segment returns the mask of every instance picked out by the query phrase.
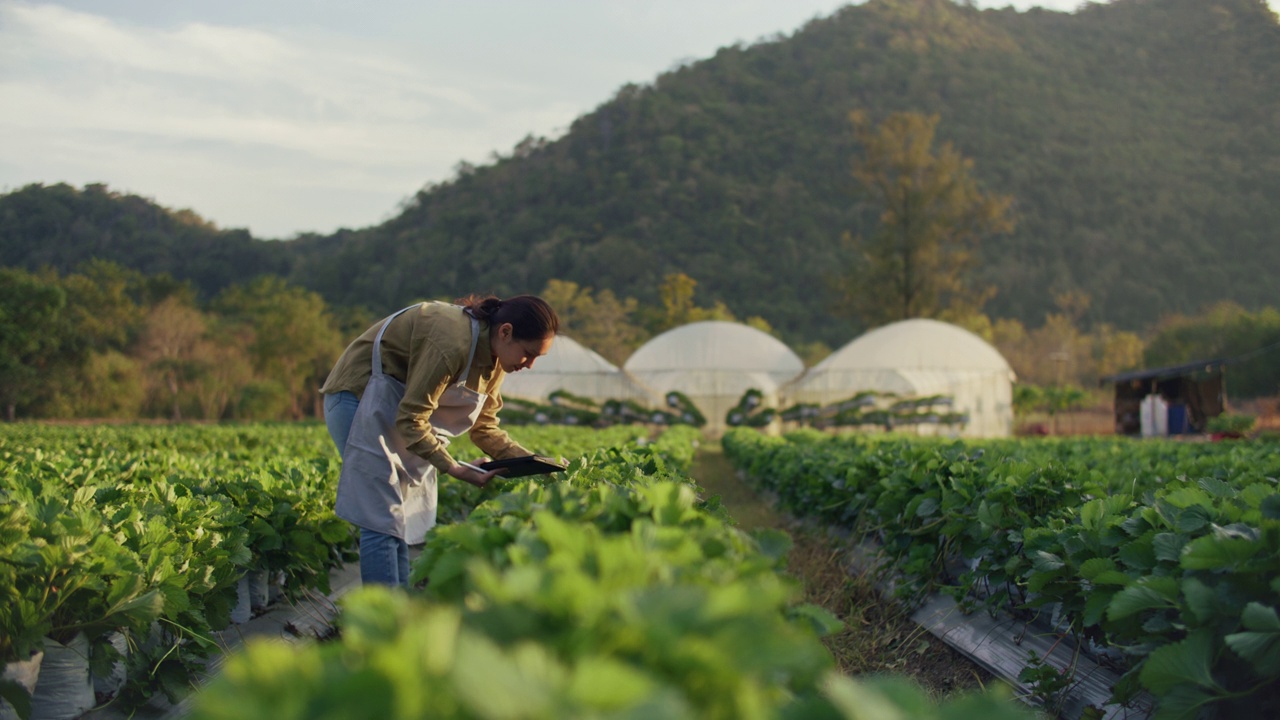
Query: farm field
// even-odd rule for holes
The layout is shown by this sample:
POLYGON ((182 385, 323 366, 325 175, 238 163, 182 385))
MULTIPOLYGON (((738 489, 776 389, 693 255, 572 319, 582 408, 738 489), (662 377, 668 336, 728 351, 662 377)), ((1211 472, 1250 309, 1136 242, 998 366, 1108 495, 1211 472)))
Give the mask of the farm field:
MULTIPOLYGON (((873 542, 897 579, 898 593, 912 602, 934 592, 950 593, 965 610, 1007 614, 1058 637, 1066 654, 1085 652, 1123 673, 1112 700, 1122 705, 1145 691, 1157 699, 1156 717, 1274 717, 1280 710, 1280 489, 1280 446, 1269 442, 1197 443, 1103 439, 953 441, 795 433, 779 439, 735 429, 723 441, 733 462, 784 509, 873 542)), ((1021 675, 1052 706, 1076 679, 1033 659, 1021 675)))
MULTIPOLYGON (((1269 443, 1200 444, 1082 438, 969 442, 795 433, 780 439, 738 429, 725 437, 723 456, 690 429, 615 429, 517 428, 513 433, 535 451, 574 459, 563 477, 506 481, 482 491, 460 483, 441 484, 441 523, 414 561, 415 591, 361 590, 343 598, 337 638, 296 644, 250 639, 189 702, 194 718, 291 717, 572 717, 657 714, 666 717, 854 717, 867 702, 927 709, 914 717, 1025 716, 1025 709, 1000 694, 965 695, 969 689, 1001 685, 956 659, 924 665, 947 648, 926 645, 909 627, 884 647, 848 651, 848 624, 901 620, 870 615, 842 577, 838 542, 813 527, 874 539, 897 574, 904 603, 931 592, 949 592, 969 610, 1053 617, 1064 644, 1108 659, 1126 672, 1116 698, 1149 691, 1169 718, 1203 707, 1244 717, 1275 705, 1280 628, 1272 626, 1280 590, 1280 453, 1269 443), (926 684, 863 677, 885 670, 912 674, 926 684), (730 460, 760 492, 742 492, 730 460), (503 693, 477 679, 504 676, 503 693)), ((329 591, 330 574, 355 557, 352 529, 331 514, 338 462, 324 429, 316 423, 200 426, 0 426, 0 649, 7 664, 63 643, 88 656, 78 713, 106 699, 121 710, 188 693, 224 634, 244 621, 247 579, 258 576, 282 603, 300 603, 329 591)), ((1051 704, 1065 681, 1029 668, 1042 700, 1051 704)), ((4 694, 26 709, 14 684, 4 694)))
MULTIPOLYGON (((801 601, 798 585, 784 572, 789 539, 778 531, 747 533, 735 527, 719 503, 702 498, 689 472, 697 437, 693 430, 673 429, 654 439, 635 429, 596 431, 551 429, 520 431, 520 440, 539 451, 575 458, 564 478, 514 481, 480 492, 442 493, 441 505, 454 510, 413 563, 415 578, 430 581, 410 594, 376 589, 357 590, 344 599, 337 639, 300 645, 252 639, 230 657, 191 703, 193 717, 596 717, 608 715, 680 717, 853 717, 866 702, 919 710, 918 717, 1024 717, 1018 706, 992 693, 934 704, 915 686, 898 680, 858 681, 841 676, 819 638, 840 626, 829 613, 801 601)), ((5 663, 67 643, 93 660, 75 682, 89 706, 109 696, 125 712, 162 693, 180 697, 218 646, 211 638, 242 614, 241 578, 263 572, 285 602, 327 587, 330 572, 353 556, 352 532, 330 513, 337 459, 320 425, 51 427, 13 424, 0 429, 0 561, 5 663), (120 684, 95 698, 92 680, 118 675, 120 684)), ((4 697, 27 709, 14 683, 6 683, 4 697)))
POLYGON ((939 699, 999 683, 989 672, 926 631, 912 619, 911 607, 884 596, 874 573, 860 571, 851 560, 853 548, 847 535, 779 509, 773 498, 756 490, 739 475, 718 445, 703 445, 695 459, 694 475, 707 494, 718 495, 739 526, 745 529, 764 528, 784 529, 794 539, 788 562, 788 572, 802 582, 804 600, 825 607, 843 621, 844 628, 823 638, 842 674, 854 676, 891 673, 907 676, 924 688, 932 698, 939 699))

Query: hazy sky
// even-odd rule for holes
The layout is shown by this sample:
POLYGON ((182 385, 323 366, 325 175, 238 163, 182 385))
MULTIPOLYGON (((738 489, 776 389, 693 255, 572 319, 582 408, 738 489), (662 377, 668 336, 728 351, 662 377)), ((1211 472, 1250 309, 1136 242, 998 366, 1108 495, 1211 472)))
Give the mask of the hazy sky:
MULTIPOLYGON (((575 118, 606 101, 625 83, 645 84, 682 61, 710 57, 719 47, 792 32, 814 17, 829 15, 848 1, 824 0, 220 0, 209 2, 162 0, 62 0, 58 2, 0 0, 0 193, 34 182, 105 183, 116 190, 139 194, 171 208, 190 208, 222 227, 247 227, 255 236, 285 238, 300 232, 365 227, 396 214, 398 204, 425 184, 450 178, 458 161, 485 164, 493 151, 506 153, 527 134, 557 138, 575 118)), ((979 1, 978 6, 1073 10, 1079 0, 979 1)))

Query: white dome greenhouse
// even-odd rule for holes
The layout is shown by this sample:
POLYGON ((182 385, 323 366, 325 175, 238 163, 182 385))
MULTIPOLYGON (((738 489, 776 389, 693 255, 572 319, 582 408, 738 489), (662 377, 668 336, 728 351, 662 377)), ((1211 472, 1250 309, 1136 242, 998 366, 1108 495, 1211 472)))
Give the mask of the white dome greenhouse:
POLYGON ((624 369, 648 387, 660 394, 677 391, 687 396, 707 418, 706 430, 714 434, 722 433, 726 426, 725 416, 741 399, 748 390, 757 389, 763 394, 763 406, 770 407, 777 405, 777 389, 803 371, 803 361, 783 343, 762 331, 740 323, 720 321, 703 321, 677 327, 653 338, 637 350, 624 364, 624 369))
POLYGON ((1003 437, 1011 434, 1013 421, 1012 396, 1013 371, 999 351, 975 334, 952 324, 930 319, 911 319, 876 328, 858 337, 813 367, 782 390, 787 404, 804 403, 830 404, 848 399, 863 391, 890 393, 908 397, 949 396, 953 403, 950 411, 966 415, 969 420, 961 426, 947 426, 960 435, 976 437, 1003 437))
POLYGON ((657 405, 660 399, 631 376, 595 352, 566 336, 557 335, 548 354, 535 361, 533 367, 510 374, 504 379, 501 392, 503 396, 545 403, 552 393, 560 390, 601 403, 611 400, 631 400, 646 406, 657 405))

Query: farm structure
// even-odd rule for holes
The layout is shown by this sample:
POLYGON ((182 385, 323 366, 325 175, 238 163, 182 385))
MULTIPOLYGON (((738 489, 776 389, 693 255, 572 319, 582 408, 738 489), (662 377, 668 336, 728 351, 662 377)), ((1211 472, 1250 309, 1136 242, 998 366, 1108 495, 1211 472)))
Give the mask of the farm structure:
POLYGON ((966 421, 958 425, 917 425, 919 434, 953 434, 969 437, 1007 437, 1012 431, 1012 385, 1016 375, 1000 352, 974 333, 945 322, 920 318, 896 322, 865 332, 782 388, 785 404, 810 403, 825 405, 841 402, 863 392, 890 393, 905 397, 946 396, 951 400, 951 411, 966 416, 966 421))
POLYGON ((502 391, 504 396, 545 403, 555 391, 566 391, 574 395, 602 403, 609 400, 630 400, 649 407, 659 404, 659 397, 630 374, 614 365, 597 353, 567 336, 558 335, 547 355, 538 359, 533 367, 510 375, 504 380, 502 391))
POLYGON ((1227 403, 1224 376, 1225 359, 1211 359, 1175 366, 1133 371, 1102 377, 1100 385, 1112 384, 1114 389, 1115 432, 1119 435, 1173 435, 1204 431, 1207 421, 1223 413, 1227 403))
POLYGON ((661 394, 677 391, 686 395, 707 418, 706 432, 714 438, 726 430, 726 415, 750 389, 761 391, 763 407, 777 407, 779 386, 801 374, 804 368, 802 360, 785 344, 762 331, 740 323, 721 321, 705 321, 688 324, 669 330, 653 338, 634 352, 624 365, 624 369, 646 386, 661 394))

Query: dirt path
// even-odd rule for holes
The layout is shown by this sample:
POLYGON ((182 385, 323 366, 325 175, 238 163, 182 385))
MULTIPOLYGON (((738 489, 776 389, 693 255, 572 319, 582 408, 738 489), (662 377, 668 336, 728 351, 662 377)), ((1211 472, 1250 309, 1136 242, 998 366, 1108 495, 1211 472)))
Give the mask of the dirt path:
POLYGON ((776 511, 770 502, 741 480, 718 444, 704 443, 695 458, 691 474, 709 495, 718 495, 741 529, 776 528, 787 531, 795 542, 789 561, 789 570, 804 585, 806 601, 823 606, 846 623, 845 631, 824 639, 844 674, 859 675, 891 672, 910 676, 938 699, 959 692, 977 689, 994 681, 991 675, 911 621, 905 609, 880 597, 870 578, 852 574, 846 542, 776 511))

